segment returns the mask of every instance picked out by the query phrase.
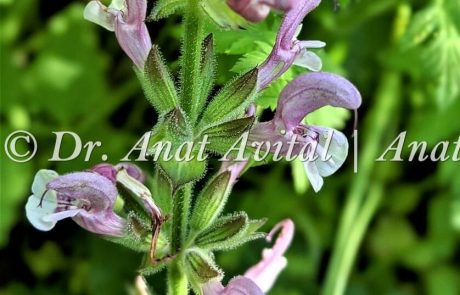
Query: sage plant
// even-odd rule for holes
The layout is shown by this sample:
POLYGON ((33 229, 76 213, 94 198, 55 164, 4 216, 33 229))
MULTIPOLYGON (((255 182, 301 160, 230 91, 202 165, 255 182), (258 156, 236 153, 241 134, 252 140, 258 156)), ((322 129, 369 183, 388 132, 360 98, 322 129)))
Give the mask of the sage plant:
MULTIPOLYGON (((151 44, 146 22, 147 0, 115 0, 107 7, 97 0, 92 0, 86 7, 84 14, 86 19, 114 32, 120 46, 131 60, 147 99, 159 115, 159 120, 152 128, 148 144, 148 155, 159 155, 152 164, 152 176, 130 163, 111 164, 103 163, 88 170, 61 175, 51 170, 41 170, 37 172, 26 208, 27 216, 33 226, 42 231, 51 230, 60 219, 71 218, 84 229, 144 254, 145 258, 138 270, 140 276, 136 282, 140 293, 145 294, 146 286, 142 276, 149 276, 166 269, 168 295, 182 295, 191 293, 208 295, 221 294, 264 294, 270 290, 279 274, 288 264, 284 256, 294 236, 294 223, 288 218, 281 222, 267 235, 260 231, 267 219, 252 219, 244 212, 224 213, 224 208, 238 179, 255 162, 250 158, 254 153, 256 142, 280 143, 282 155, 289 156, 289 150, 296 156, 307 154, 315 156, 329 149, 329 158, 322 159, 317 157, 303 163, 315 191, 319 191, 324 183, 322 177, 332 175, 345 161, 348 151, 347 138, 340 132, 324 127, 311 126, 302 122, 308 113, 327 105, 357 110, 362 100, 355 87, 345 79, 330 73, 306 73, 296 78, 281 92, 276 113, 271 121, 259 123, 255 110, 257 96, 295 63, 315 72, 321 71, 321 59, 307 49, 324 47, 325 43, 318 41, 298 41, 297 37, 304 17, 320 4, 320 0, 263 0, 221 1, 187 0, 181 1, 157 0, 150 16, 154 21, 178 12, 182 15, 184 31, 181 48, 179 85, 177 85, 162 56, 159 44, 151 44), (236 77, 215 91, 216 61, 213 36, 206 33, 206 24, 210 19, 231 29, 246 21, 262 21, 272 10, 280 11, 283 17, 272 51, 262 64, 236 77), (261 261, 246 272, 223 284, 224 272, 214 261, 216 251, 229 251, 253 240, 263 238, 274 245, 263 251, 261 261), (243 153, 245 159, 240 159, 236 153, 227 153, 246 134, 249 144, 243 153), (220 169, 208 170, 208 158, 226 155, 220 169), (169 152, 159 149, 160 143, 169 143, 169 152), (299 145, 291 149, 285 147, 291 142, 299 145), (168 152, 181 156, 168 158, 168 152), (330 148, 325 146, 330 133, 330 148)), ((266 152, 274 153, 273 148, 265 148, 266 152)))

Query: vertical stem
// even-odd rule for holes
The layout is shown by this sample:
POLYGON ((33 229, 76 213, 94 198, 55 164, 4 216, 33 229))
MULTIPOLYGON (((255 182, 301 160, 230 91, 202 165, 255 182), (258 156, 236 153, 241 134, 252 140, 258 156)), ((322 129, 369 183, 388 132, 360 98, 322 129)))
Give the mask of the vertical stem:
POLYGON ((355 216, 356 220, 352 228, 350 229, 347 242, 342 250, 341 260, 336 271, 337 275, 334 282, 334 286, 329 294, 344 294, 345 292, 349 276, 358 251, 363 238, 370 222, 375 213, 383 194, 382 183, 377 183, 371 186, 367 197, 358 216, 355 216))
POLYGON ((185 186, 177 190, 174 195, 173 204, 173 208, 171 240, 171 244, 173 252, 180 252, 188 232, 188 223, 191 199, 191 189, 190 185, 185 185, 185 186))
POLYGON ((181 97, 181 105, 187 115, 188 113, 190 121, 194 122, 197 116, 196 103, 200 94, 200 77, 200 67, 202 51, 202 45, 204 33, 204 27, 202 18, 200 17, 199 0, 188 0, 188 5, 184 23, 185 28, 184 33, 182 54, 181 85, 182 94, 181 97))
POLYGON ((188 283, 187 279, 185 275, 181 270, 178 263, 177 262, 173 262, 168 268, 168 290, 167 294, 170 295, 184 295, 188 294, 188 283))
MULTIPOLYGON (((203 40, 204 30, 203 20, 200 16, 199 4, 200 0, 187 0, 187 6, 185 10, 184 25, 184 34, 181 60, 182 64, 181 73, 181 106, 189 118, 193 123, 197 118, 196 102, 199 98, 200 88, 200 81, 201 45, 203 40)), ((187 235, 191 196, 191 185, 187 185, 174 191, 171 237, 171 250, 179 256, 168 268, 168 295, 184 295, 188 294, 188 280, 184 273, 180 264, 182 248, 187 235)))
POLYGON ((360 177, 356 176, 353 180, 352 184, 346 199, 346 204, 339 223, 339 227, 330 264, 327 271, 325 283, 322 295, 340 295, 344 292, 353 261, 355 256, 346 256, 357 251, 364 232, 361 233, 360 230, 366 229, 372 215, 368 216, 369 212, 373 214, 373 210, 369 209, 368 202, 373 202, 370 198, 364 199, 375 161, 378 156, 378 151, 387 128, 391 121, 392 117, 387 114, 395 114, 395 108, 399 99, 400 87, 400 76, 394 73, 384 73, 380 82, 380 86, 375 99, 376 103, 369 115, 369 119, 366 123, 367 129, 364 137, 365 139, 361 162, 362 164, 359 171, 360 177), (365 215, 358 220, 356 216, 361 216, 365 215))
POLYGON ((177 255, 175 261, 170 264, 168 268, 168 295, 188 295, 188 281, 184 272, 180 266, 181 256, 181 251, 186 238, 188 227, 188 220, 191 198, 191 189, 190 185, 185 185, 187 186, 175 190, 173 201, 172 228, 171 226, 171 251, 177 255))

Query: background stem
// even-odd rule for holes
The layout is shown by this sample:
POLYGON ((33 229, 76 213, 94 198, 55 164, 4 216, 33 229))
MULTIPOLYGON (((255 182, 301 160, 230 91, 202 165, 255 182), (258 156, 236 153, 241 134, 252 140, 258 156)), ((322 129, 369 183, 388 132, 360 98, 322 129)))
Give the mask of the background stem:
MULTIPOLYGON (((366 229, 376 209, 379 197, 376 192, 371 192, 367 199, 364 198, 368 188, 367 185, 370 181, 375 163, 382 141, 385 137, 389 125, 391 125, 391 117, 387 114, 394 114, 399 99, 400 87, 400 76, 391 72, 387 72, 382 75, 379 88, 376 96, 374 100, 376 102, 368 117, 370 119, 364 125, 369 126, 364 135, 365 143, 360 161, 359 174, 355 176, 346 199, 345 207, 339 222, 339 228, 335 242, 332 256, 327 273, 324 287, 322 295, 340 295, 344 293, 351 268, 357 251, 366 229)), ((377 182, 377 186, 382 185, 377 182)))

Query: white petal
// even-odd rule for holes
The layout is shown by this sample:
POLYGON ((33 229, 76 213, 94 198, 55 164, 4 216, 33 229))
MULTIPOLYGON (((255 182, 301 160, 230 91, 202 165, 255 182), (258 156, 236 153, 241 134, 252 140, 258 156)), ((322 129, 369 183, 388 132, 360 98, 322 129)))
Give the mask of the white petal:
POLYGON ((34 179, 32 186, 32 193, 40 198, 44 193, 45 192, 47 183, 56 178, 59 176, 55 171, 42 169, 37 172, 34 179))
POLYGON ((315 192, 318 192, 322 187, 324 182, 322 177, 319 173, 318 169, 315 162, 307 161, 303 163, 308 178, 315 192))
POLYGON ((94 0, 88 3, 84 10, 84 18, 101 26, 105 28, 110 31, 114 31, 115 17, 112 13, 108 12, 106 7, 99 2, 94 0))
POLYGON ((25 207, 26 211, 26 215, 28 219, 33 226, 39 230, 44 231, 48 231, 52 229, 55 225, 57 221, 45 221, 44 217, 54 213, 57 206, 56 192, 48 191, 44 197, 41 206, 39 206, 41 196, 31 195, 25 207), (54 197, 54 202, 52 201, 54 197))
POLYGON ((345 135, 338 131, 331 128, 321 127, 313 127, 320 132, 320 139, 317 150, 319 153, 318 158, 315 162, 317 168, 320 175, 324 177, 329 176, 336 172, 343 164, 347 157, 348 153, 348 141, 345 135), (330 142, 328 145, 328 140, 330 142))
POLYGON ((301 47, 302 48, 308 49, 309 48, 324 48, 326 45, 326 43, 322 41, 316 40, 311 40, 307 41, 300 41, 299 44, 301 47))
POLYGON ((315 72, 317 72, 321 70, 322 66, 322 62, 319 56, 312 52, 307 50, 302 50, 300 54, 297 57, 294 62, 295 65, 303 67, 315 72))
POLYGON ((62 211, 57 213, 47 215, 42 218, 43 221, 48 222, 56 222, 63 219, 76 216, 79 213, 85 210, 81 209, 73 209, 71 210, 62 211))

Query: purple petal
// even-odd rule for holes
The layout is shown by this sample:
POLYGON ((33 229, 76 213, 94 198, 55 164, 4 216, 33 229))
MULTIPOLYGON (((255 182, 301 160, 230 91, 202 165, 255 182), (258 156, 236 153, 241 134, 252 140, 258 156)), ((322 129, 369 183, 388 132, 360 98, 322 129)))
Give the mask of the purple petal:
POLYGON ((248 161, 223 161, 219 170, 218 174, 220 174, 226 171, 229 171, 230 173, 229 187, 232 188, 237 181, 240 176, 245 169, 248 163, 248 161))
POLYGON ((117 192, 116 188, 110 180, 98 174, 89 172, 76 172, 61 176, 51 181, 46 185, 47 189, 55 191, 57 193, 58 201, 63 199, 86 200, 91 207, 92 212, 100 212, 112 207, 114 204, 117 196, 117 192))
POLYGON ((298 28, 307 14, 316 8, 320 4, 321 0, 296 0, 298 1, 293 1, 294 3, 292 7, 286 14, 281 25, 277 38, 277 44, 279 44, 281 48, 285 49, 289 49, 292 45, 293 40, 296 38, 298 28))
POLYGON ((237 276, 230 281, 225 289, 224 293, 221 294, 226 295, 231 295, 235 294, 242 295, 264 295, 264 292, 260 289, 258 285, 250 279, 242 276, 237 276))
POLYGON ((219 281, 210 281, 202 286, 203 295, 216 295, 225 294, 223 293, 225 289, 221 282, 219 281))
POLYGON ((118 194, 115 186, 110 180, 103 176, 96 173, 86 172, 77 172, 61 176, 49 182, 46 186, 47 189, 56 192, 57 196, 58 211, 56 214, 48 216, 47 219, 55 221, 66 217, 70 217, 82 227, 89 231, 100 234, 114 236, 119 236, 123 235, 125 224, 124 220, 113 212, 113 207, 118 194))
POLYGON ((264 295, 263 291, 251 280, 245 277, 241 276, 237 276, 231 280, 225 288, 223 286, 220 282, 213 281, 206 283, 203 287, 203 294, 206 295, 264 295))
POLYGON ((324 106, 328 105, 350 109, 357 109, 361 103, 361 97, 359 92, 354 85, 347 80, 337 75, 329 73, 310 73, 298 77, 287 85, 283 90, 280 96, 277 109, 275 116, 276 125, 283 125, 287 130, 291 130, 300 124, 306 115, 315 110, 324 106))
POLYGON ((102 212, 98 214, 92 214, 84 211, 72 218, 78 225, 91 232, 104 235, 118 237, 123 236, 125 232, 124 231, 126 225, 125 220, 111 211, 102 212))
POLYGON ((145 181, 145 176, 142 170, 136 165, 129 163, 120 163, 115 166, 116 171, 117 170, 121 170, 122 169, 126 170, 129 176, 133 177, 133 178, 142 183, 146 182, 145 181))
POLYGON ((289 143, 291 136, 285 133, 285 131, 283 135, 284 126, 277 126, 273 120, 272 121, 259 123, 255 124, 253 128, 250 130, 248 138, 248 145, 251 146, 254 144, 258 144, 262 146, 263 151, 269 150, 271 153, 275 153, 280 145, 281 147, 280 152, 279 150, 280 155, 286 155, 289 147, 289 143))
POLYGON ((281 26, 277 35, 276 42, 271 53, 267 59, 259 68, 259 88, 262 89, 266 88, 271 82, 279 77, 289 69, 302 49, 301 44, 295 44, 298 28, 307 14, 317 7, 321 0, 298 0, 296 1, 292 1, 292 7, 288 10, 283 19, 281 26))
POLYGON ((117 170, 113 165, 105 163, 102 163, 97 165, 92 168, 91 169, 92 172, 95 172, 105 177, 115 184, 116 182, 116 178, 117 170))
POLYGON ((126 0, 127 9, 128 13, 127 12, 126 22, 129 24, 140 24, 144 22, 146 18, 147 4, 147 0, 126 0))
POLYGON ((236 12, 247 20, 251 22, 259 22, 265 19, 268 15, 270 11, 270 7, 260 2, 264 1, 256 0, 227 0, 227 4, 236 12))
POLYGON ((118 41, 120 45, 125 52, 135 64, 139 70, 143 70, 146 61, 149 53, 151 49, 152 45, 149 33, 143 19, 137 23, 126 23, 123 19, 121 14, 117 15, 117 20, 115 24, 115 33, 118 41))
POLYGON ((287 259, 283 256, 289 247, 292 241, 294 233, 294 224, 291 219, 286 219, 276 225, 272 230, 267 237, 267 241, 271 241, 275 233, 281 229, 281 232, 274 244, 273 248, 263 250, 263 256, 262 260, 247 271, 244 276, 255 282, 263 292, 267 292, 273 285, 280 272, 287 266, 287 259))

